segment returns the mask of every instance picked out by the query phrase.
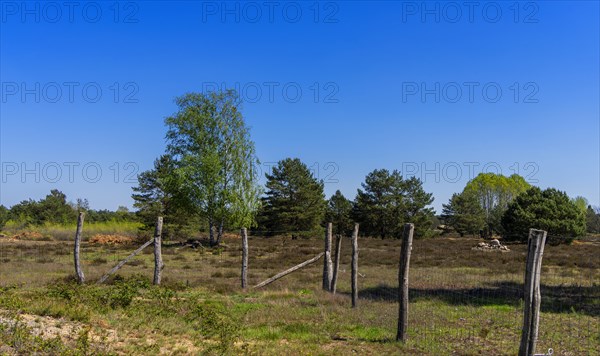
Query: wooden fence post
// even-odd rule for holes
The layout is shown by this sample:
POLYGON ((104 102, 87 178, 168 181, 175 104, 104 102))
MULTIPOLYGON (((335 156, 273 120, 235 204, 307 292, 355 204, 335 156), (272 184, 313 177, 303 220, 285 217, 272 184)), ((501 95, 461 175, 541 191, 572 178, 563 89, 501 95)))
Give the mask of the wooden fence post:
POLYGON ((273 282, 297 270, 302 268, 315 262, 319 259, 324 255, 324 251, 316 256, 291 268, 282 272, 281 272, 270 278, 264 281, 253 287, 254 288, 260 288, 273 282))
POLYGON ((352 288, 352 306, 354 309, 357 305, 358 293, 358 285, 357 281, 358 273, 358 237, 359 225, 357 222, 354 227, 352 238, 352 270, 351 274, 352 282, 351 280, 352 288))
POLYGON ((399 341, 405 342, 407 337, 408 319, 409 284, 409 270, 413 236, 414 225, 410 223, 404 225, 400 258, 399 269, 399 279, 398 296, 399 308, 398 327, 396 340, 399 341))
POLYGON ((74 265, 77 278, 79 284, 83 284, 85 280, 85 276, 81 267, 80 258, 80 248, 82 232, 85 214, 82 212, 80 212, 78 218, 75 238, 74 251, 74 265))
POLYGON ((109 276, 113 274, 117 271, 131 259, 141 252, 142 250, 152 244, 155 241, 152 239, 150 240, 149 240, 133 252, 130 255, 120 262, 108 272, 104 275, 98 280, 97 284, 101 284, 105 282, 108 278, 109 276))
POLYGON ((161 272, 164 266, 162 259, 161 245, 162 235, 163 218, 158 216, 156 224, 154 238, 154 250, 155 262, 154 279, 153 283, 156 285, 160 285, 161 281, 161 272))
POLYGON ((534 354, 538 335, 539 325, 539 311, 541 302, 540 285, 540 275, 544 248, 547 232, 542 230, 530 229, 528 240, 528 252, 526 262, 526 266, 524 286, 524 317, 521 340, 518 356, 530 356, 534 354))
POLYGON ((339 270, 339 266, 341 251, 342 235, 338 234, 336 238, 336 252, 334 262, 333 276, 330 291, 334 294, 336 293, 337 283, 339 270))
POLYGON ((326 234, 325 239, 324 264, 323 271, 323 283, 322 287, 324 290, 331 291, 331 286, 333 274, 333 270, 331 254, 332 236, 332 223, 330 222, 327 226, 326 234))
POLYGON ((242 259, 241 282, 241 286, 244 290, 247 286, 247 282, 248 260, 248 242, 247 229, 242 227, 241 231, 242 245, 242 259))

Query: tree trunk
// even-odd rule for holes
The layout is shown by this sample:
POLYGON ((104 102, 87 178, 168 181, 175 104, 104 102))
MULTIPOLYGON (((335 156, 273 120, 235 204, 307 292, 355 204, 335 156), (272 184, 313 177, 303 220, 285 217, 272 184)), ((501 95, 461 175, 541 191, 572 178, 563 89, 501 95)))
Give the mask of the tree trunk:
POLYGON ((218 229, 217 232, 217 237, 216 246, 218 246, 221 244, 222 240, 224 224, 224 222, 222 219, 219 223, 218 229))
POLYGON ((209 243, 211 247, 215 245, 214 230, 214 224, 212 219, 209 219, 209 243))
POLYGON ((84 284, 85 278, 80 262, 80 247, 82 231, 84 220, 85 213, 81 212, 79 214, 75 238, 74 251, 74 264, 78 282, 80 284, 84 284))
POLYGON ((154 278, 153 283, 156 285, 160 285, 161 281, 161 272, 164 266, 162 259, 161 244, 162 246, 162 234, 163 218, 158 216, 155 229, 154 240, 154 247, 155 263, 154 278))

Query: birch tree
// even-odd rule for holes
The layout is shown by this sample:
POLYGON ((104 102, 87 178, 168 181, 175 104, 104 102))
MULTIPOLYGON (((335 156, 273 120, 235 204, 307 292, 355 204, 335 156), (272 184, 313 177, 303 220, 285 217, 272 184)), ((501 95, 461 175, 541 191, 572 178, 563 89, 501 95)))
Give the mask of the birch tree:
POLYGON ((167 151, 177 162, 174 172, 189 202, 189 206, 200 216, 207 220, 211 245, 219 245, 222 239, 224 227, 227 223, 232 228, 250 227, 254 221, 254 216, 259 204, 260 189, 257 183, 258 178, 255 171, 259 163, 256 157, 254 144, 240 110, 241 102, 236 92, 232 90, 204 93, 189 93, 175 99, 179 110, 164 121, 168 127, 167 138, 167 151))

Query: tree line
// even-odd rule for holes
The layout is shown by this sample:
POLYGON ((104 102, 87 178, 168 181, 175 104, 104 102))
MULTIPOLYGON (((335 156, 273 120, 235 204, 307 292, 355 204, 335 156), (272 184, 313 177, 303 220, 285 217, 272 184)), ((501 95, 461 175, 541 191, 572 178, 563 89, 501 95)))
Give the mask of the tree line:
POLYGON ((90 208, 89 203, 86 199, 77 199, 76 202, 68 202, 65 194, 57 189, 53 189, 46 197, 37 201, 30 199, 21 201, 20 203, 14 205, 9 209, 0 204, 0 230, 10 221, 19 227, 36 226, 41 226, 47 224, 73 224, 77 219, 78 212, 86 212, 86 222, 114 222, 139 221, 137 215, 121 205, 116 211, 102 210, 94 210, 90 208))
MULTIPOLYGON (((313 177, 307 166, 297 158, 283 158, 266 175, 266 184, 261 188, 254 168, 259 164, 249 132, 242 115, 239 97, 234 90, 206 93, 190 93, 176 99, 178 111, 165 120, 167 127, 167 151, 154 162, 154 168, 141 174, 132 196, 139 214, 150 230, 157 214, 165 216, 166 228, 173 235, 185 235, 190 229, 208 231, 211 244, 220 244, 224 229, 250 228, 256 233, 267 235, 287 234, 295 237, 320 235, 326 222, 333 222, 336 234, 348 234, 354 222, 361 223, 361 235, 386 238, 399 236, 402 225, 407 222, 415 223, 415 237, 433 236, 439 220, 431 207, 433 196, 424 190, 421 179, 404 177, 396 170, 376 169, 368 174, 352 201, 338 191, 326 201, 322 181, 313 177)), ((526 238, 526 229, 533 227, 547 229, 551 235, 571 239, 585 233, 598 231, 598 213, 587 207, 582 208, 580 198, 572 200, 563 192, 553 189, 541 190, 530 185, 518 174, 507 177, 486 172, 471 180, 461 193, 454 194, 439 217, 446 227, 455 230, 460 234, 478 234, 487 238, 498 235, 515 240, 526 238)))
POLYGON ((185 236, 194 231, 207 231, 211 245, 217 245, 221 242, 224 230, 246 227, 265 235, 289 234, 293 238, 321 234, 326 220, 335 218, 337 233, 346 233, 351 227, 350 220, 362 223, 361 234, 385 238, 397 235, 402 224, 409 221, 415 223, 417 236, 429 236, 432 232, 431 220, 435 212, 429 206, 433 201, 432 194, 425 192, 419 179, 415 178, 404 179, 397 171, 375 170, 368 175, 355 200, 351 202, 338 191, 328 202, 325 198, 323 181, 314 178, 307 166, 297 158, 284 158, 266 175, 267 181, 264 187, 260 186, 255 168, 261 162, 256 158, 254 145, 241 113, 239 98, 234 90, 202 94, 190 93, 175 99, 178 111, 165 119, 167 147, 166 152, 155 160, 153 169, 140 174, 132 197, 139 216, 147 229, 152 230, 156 215, 164 215, 166 236, 185 236))
POLYGON ((552 188, 542 190, 527 183, 523 177, 516 175, 508 177, 491 173, 482 173, 467 183, 462 192, 454 194, 443 208, 441 216, 436 216, 431 204, 434 200, 433 195, 425 191, 421 180, 414 177, 404 177, 396 170, 376 169, 368 173, 353 199, 348 199, 338 190, 329 199, 325 198, 323 181, 314 177, 306 164, 297 158, 283 158, 267 173, 265 187, 259 184, 256 169, 260 163, 256 156, 254 143, 242 114, 240 98, 234 90, 204 93, 189 93, 175 99, 177 111, 166 119, 166 151, 154 161, 153 168, 140 174, 132 195, 137 212, 131 213, 122 207, 115 212, 91 210, 86 200, 78 199, 76 203, 68 203, 64 194, 56 189, 40 201, 26 200, 8 210, 0 205, 0 228, 9 218, 22 224, 67 223, 75 220, 78 211, 87 211, 87 221, 115 221, 136 220, 142 222, 144 230, 152 231, 157 216, 164 216, 164 234, 166 238, 183 238, 200 232, 208 234, 211 246, 220 244, 225 231, 245 227, 263 236, 288 235, 293 238, 322 235, 325 223, 332 222, 336 234, 349 235, 355 222, 359 223, 361 236, 392 238, 400 236, 403 224, 410 222, 415 225, 415 237, 430 237, 442 231, 455 231, 461 235, 500 236, 507 240, 524 240, 530 227, 547 230, 551 238, 570 240, 586 233, 600 233, 600 211, 593 209, 582 196, 571 200, 566 193, 552 188))
POLYGON ((567 242, 586 233, 600 233, 600 209, 593 209, 583 197, 570 198, 566 193, 554 188, 541 189, 527 183, 522 177, 515 175, 508 177, 492 173, 482 173, 467 183, 462 192, 453 194, 448 203, 443 205, 442 217, 445 223, 461 235, 480 235, 487 238, 497 235, 508 241, 525 241, 530 227, 547 230, 551 242, 567 242))

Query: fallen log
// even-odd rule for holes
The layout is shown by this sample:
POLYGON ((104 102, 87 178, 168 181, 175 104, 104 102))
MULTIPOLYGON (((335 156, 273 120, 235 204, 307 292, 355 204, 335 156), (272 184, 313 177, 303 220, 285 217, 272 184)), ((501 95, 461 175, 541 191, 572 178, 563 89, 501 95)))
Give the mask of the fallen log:
POLYGON ((253 287, 254 288, 260 288, 273 282, 276 280, 281 278, 297 270, 315 262, 319 260, 325 253, 326 252, 322 252, 319 254, 311 259, 301 263, 289 269, 279 273, 272 277, 264 281, 253 287))

